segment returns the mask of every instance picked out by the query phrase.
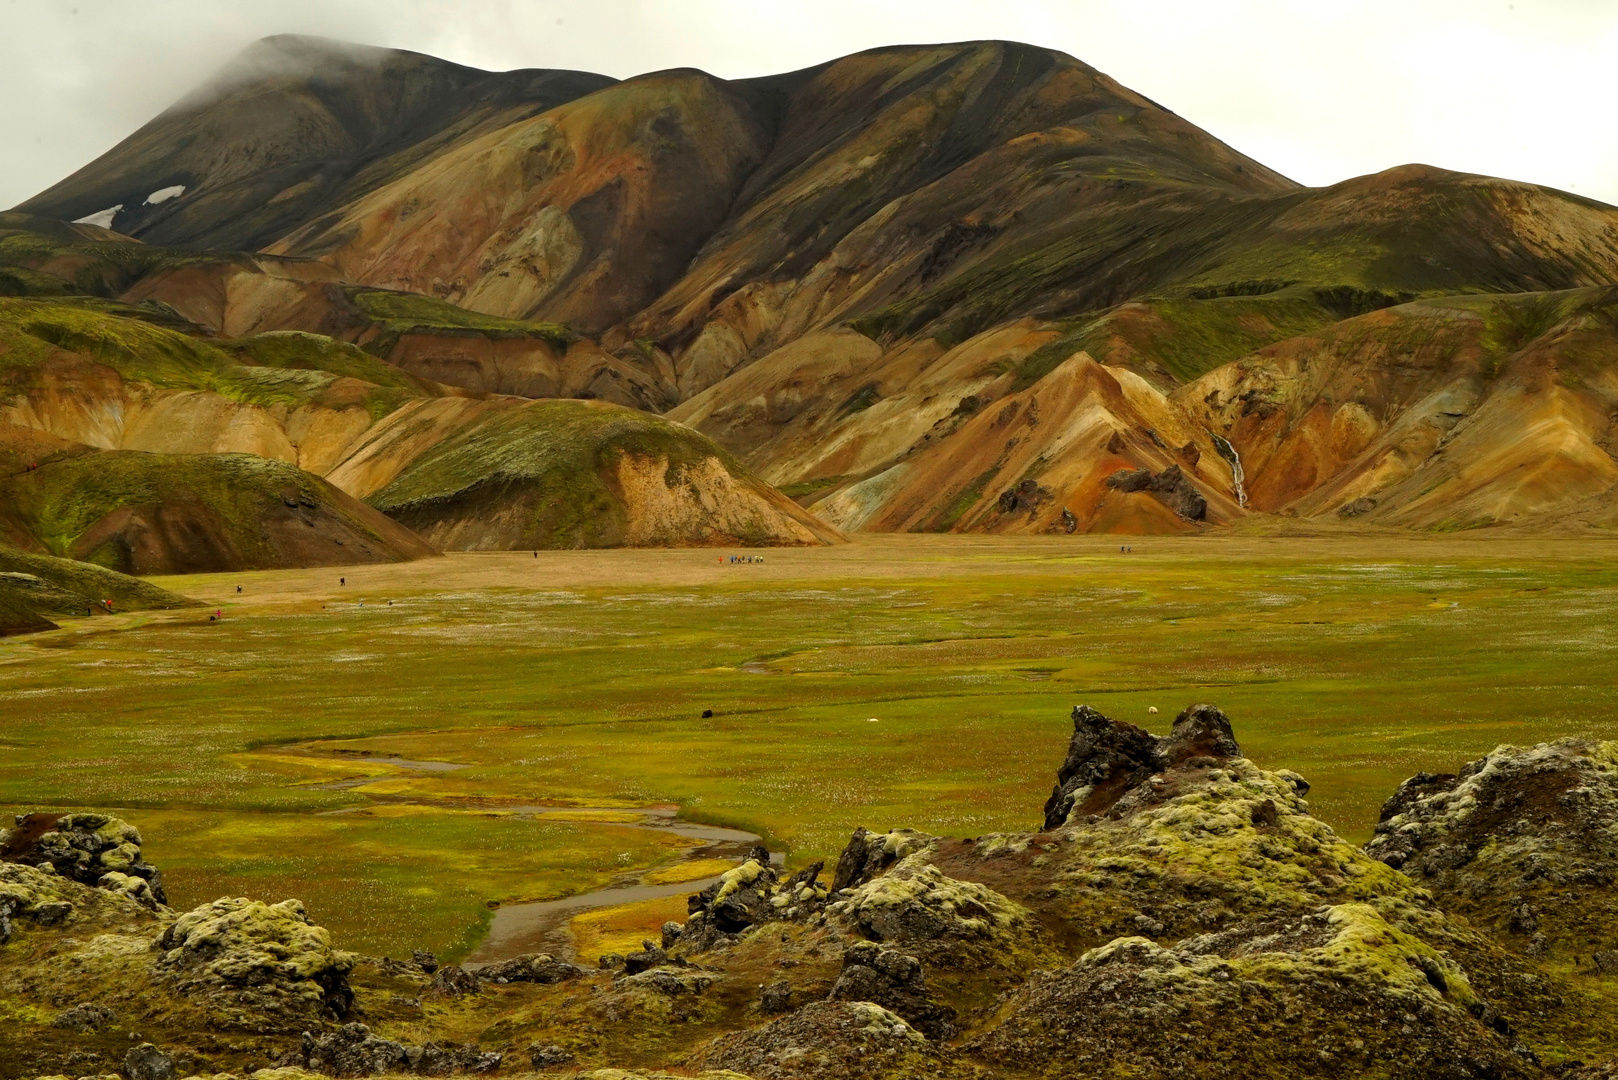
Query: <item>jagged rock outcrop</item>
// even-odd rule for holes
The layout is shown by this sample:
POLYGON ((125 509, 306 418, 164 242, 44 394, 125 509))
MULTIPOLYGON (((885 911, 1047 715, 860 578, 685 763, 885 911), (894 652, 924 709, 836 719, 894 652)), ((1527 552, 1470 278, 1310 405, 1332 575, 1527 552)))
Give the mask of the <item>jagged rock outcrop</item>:
POLYGON ((737 1070, 759 1080, 868 1080, 875 1078, 907 1076, 941 1078, 969 1075, 970 1070, 960 1064, 949 1051, 938 1048, 896 1014, 872 1002, 816 1002, 755 1029, 721 1036, 692 1055, 694 1065, 737 1070))
POLYGON ((1405 781, 1387 802, 1366 853, 1422 883, 1448 908, 1494 930, 1534 956, 1554 951, 1600 967, 1599 954, 1618 947, 1618 903, 1612 888, 1618 881, 1618 743, 1567 739, 1525 748, 1505 745, 1463 767, 1458 774, 1418 774, 1405 781))
POLYGON ((305 1031, 300 1049, 282 1059, 281 1064, 299 1066, 333 1077, 358 1077, 400 1072, 436 1076, 464 1073, 478 1074, 496 1072, 504 1060, 501 1053, 446 1043, 429 1042, 419 1047, 376 1036, 365 1024, 350 1023, 319 1037, 305 1031))
POLYGON ((117 817, 98 813, 80 812, 59 815, 34 813, 17 815, 14 829, 0 835, 0 860, 41 867, 49 865, 57 874, 82 883, 120 891, 151 908, 167 902, 160 871, 141 857, 142 838, 135 827, 117 817))
POLYGON ((708 948, 727 936, 740 933, 753 926, 778 918, 796 918, 818 909, 827 896, 827 888, 817 880, 824 864, 816 863, 784 880, 770 864, 769 851, 756 846, 746 860, 702 891, 688 898, 688 920, 677 932, 672 928, 664 928, 665 940, 672 944, 676 940, 689 952, 708 948))
POLYGON ((1157 497, 1180 517, 1192 521, 1205 521, 1208 508, 1207 499, 1186 476, 1177 463, 1154 475, 1149 469, 1122 470, 1108 477, 1106 483, 1108 488, 1122 492, 1147 492, 1157 497))
POLYGON ((930 1039, 946 1039, 954 1033, 956 1009, 935 1000, 926 986, 921 962, 911 955, 870 942, 856 942, 845 949, 842 969, 830 993, 830 1000, 863 1001, 878 1004, 900 1016, 930 1039))

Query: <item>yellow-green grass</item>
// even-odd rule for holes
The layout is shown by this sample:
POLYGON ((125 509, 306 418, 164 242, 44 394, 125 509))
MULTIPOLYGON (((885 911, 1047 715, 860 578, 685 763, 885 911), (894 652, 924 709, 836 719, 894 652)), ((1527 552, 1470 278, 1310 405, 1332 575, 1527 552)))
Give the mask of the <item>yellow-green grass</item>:
POLYGON ((684 922, 688 914, 685 895, 677 895, 637 903, 597 909, 573 917, 569 923, 577 958, 581 963, 595 964, 603 954, 612 953, 626 954, 641 951, 644 941, 660 942, 660 927, 669 920, 684 922))
MULTIPOLYGON (((112 634, 74 628, 0 644, 0 806, 114 806, 150 832, 154 810, 207 812, 225 833, 235 821, 260 820, 295 852, 316 813, 384 798, 458 806, 680 804, 683 817, 759 831, 795 865, 835 855, 851 828, 908 826, 957 835, 1036 827, 1079 701, 1161 732, 1184 705, 1210 700, 1232 715, 1243 749, 1263 766, 1295 768, 1313 783, 1313 809, 1352 839, 1368 837, 1382 801, 1412 772, 1451 770, 1502 742, 1528 743, 1574 734, 1618 738, 1611 645, 1618 628, 1618 544, 1599 540, 1305 539, 1226 536, 1177 540, 1135 539, 1129 556, 1111 539, 870 538, 845 547, 771 552, 767 564, 735 569, 706 551, 470 555, 401 566, 324 570, 187 577, 174 583, 227 615, 161 614, 112 634), (308 744, 468 766, 438 773, 347 760, 336 773, 288 748, 308 744), (339 775, 378 778, 362 791, 321 788, 339 775)), ((339 861, 359 878, 387 854, 390 823, 337 862, 285 874, 307 902, 339 861)), ((465 842, 467 895, 482 900, 542 893, 480 878, 509 872, 491 849, 465 842)), ((212 865, 211 833, 154 831, 150 855, 160 865, 212 865)), ((486 832, 491 818, 433 818, 432 844, 486 832)), ((219 892, 254 892, 250 858, 216 871, 219 892)), ((571 888, 596 888, 601 878, 581 872, 571 888)))
POLYGON ((428 948, 449 961, 465 955, 483 935, 493 903, 554 899, 609 884, 614 877, 678 858, 690 841, 663 831, 522 818, 497 811, 463 812, 416 806, 383 806, 336 814, 236 813, 226 810, 144 810, 127 812, 141 827, 147 856, 162 868, 171 905, 183 910, 222 896, 244 895, 275 900, 293 896, 304 901, 314 921, 332 930, 338 946, 375 955, 406 956, 415 948, 428 948))

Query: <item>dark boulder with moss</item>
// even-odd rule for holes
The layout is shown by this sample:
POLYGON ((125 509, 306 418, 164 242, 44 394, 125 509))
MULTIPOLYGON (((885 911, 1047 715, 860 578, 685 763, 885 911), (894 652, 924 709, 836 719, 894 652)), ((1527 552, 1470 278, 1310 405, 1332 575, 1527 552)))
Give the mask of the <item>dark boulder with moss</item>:
POLYGON ((1406 780, 1385 804, 1367 853, 1408 875, 1436 894, 1443 904, 1534 956, 1554 955, 1600 968, 1593 957, 1618 948, 1618 742, 1565 739, 1531 747, 1503 746, 1463 767, 1458 774, 1418 774, 1406 780))
POLYGON ((139 831, 123 819, 99 813, 80 812, 59 815, 36 813, 17 815, 13 829, 0 833, 0 860, 50 869, 58 875, 81 883, 124 892, 152 908, 167 902, 160 869, 144 861, 141 850, 143 842, 139 831))

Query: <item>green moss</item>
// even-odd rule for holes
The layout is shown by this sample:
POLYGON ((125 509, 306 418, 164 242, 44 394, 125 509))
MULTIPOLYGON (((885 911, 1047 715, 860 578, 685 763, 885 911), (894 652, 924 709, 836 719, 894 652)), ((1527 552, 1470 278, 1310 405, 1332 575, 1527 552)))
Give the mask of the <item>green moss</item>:
MULTIPOLYGON (((258 527, 264 506, 289 494, 314 504, 329 501, 319 481, 291 464, 245 454, 167 455, 128 451, 111 451, 56 461, 10 481, 10 500, 35 537, 51 552, 65 556, 91 527, 121 506, 150 507, 165 503, 197 505, 218 518, 237 548, 252 559, 255 552, 267 561, 272 556, 258 527)), ((126 559, 122 549, 109 544, 85 554, 88 561, 112 568, 122 567, 126 559)))
POLYGON ((448 438, 411 464, 399 477, 369 499, 372 505, 408 525, 423 526, 450 503, 466 507, 505 505, 516 495, 528 519, 520 547, 562 548, 612 546, 622 542, 626 522, 614 472, 621 455, 666 460, 668 485, 677 484, 684 469, 717 458, 733 476, 748 475, 742 464, 694 431, 652 415, 620 407, 570 400, 547 400, 493 414, 448 438))
POLYGON ((851 475, 846 474, 830 477, 824 477, 795 482, 777 488, 789 498, 796 500, 804 498, 840 484, 849 479, 851 475))
POLYGON ((999 466, 995 465, 978 476, 964 489, 951 502, 933 521, 927 531, 947 532, 959 521, 980 501, 989 482, 999 471, 999 466))
POLYGON ((442 388, 410 376, 347 344, 319 335, 296 332, 271 333, 237 341, 207 342, 181 331, 191 325, 162 305, 135 306, 86 297, 44 300, 0 299, 0 386, 24 390, 56 349, 87 356, 117 372, 125 381, 169 389, 202 390, 248 406, 296 408, 307 405, 365 408, 375 421, 413 398, 441 394, 442 388), (370 389, 333 388, 339 377, 370 383, 370 389))
POLYGON ((451 331, 471 331, 494 338, 538 338, 562 349, 580 337, 562 324, 509 319, 474 312, 434 298, 415 293, 352 286, 345 291, 348 299, 384 330, 385 347, 372 342, 371 350, 383 354, 390 350, 398 335, 416 332, 451 331))

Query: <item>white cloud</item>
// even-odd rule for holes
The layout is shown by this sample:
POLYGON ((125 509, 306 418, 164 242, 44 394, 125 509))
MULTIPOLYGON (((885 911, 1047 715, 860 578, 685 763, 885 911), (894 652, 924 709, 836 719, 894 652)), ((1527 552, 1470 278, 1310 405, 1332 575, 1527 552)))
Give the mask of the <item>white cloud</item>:
POLYGON ((1611 132, 1618 109, 1618 5, 1607 0, 1360 0, 1324 5, 1314 0, 995 0, 587 0, 279 0, 274 5, 235 0, 5 0, 0 9, 0 206, 16 203, 91 160, 204 79, 250 41, 270 33, 299 32, 420 51, 482 68, 571 67, 623 76, 674 66, 699 67, 732 79, 786 71, 880 44, 993 37, 1022 40, 1065 50, 1204 127, 1250 155, 1305 183, 1322 184, 1412 161, 1540 182, 1618 204, 1618 141, 1611 132))

